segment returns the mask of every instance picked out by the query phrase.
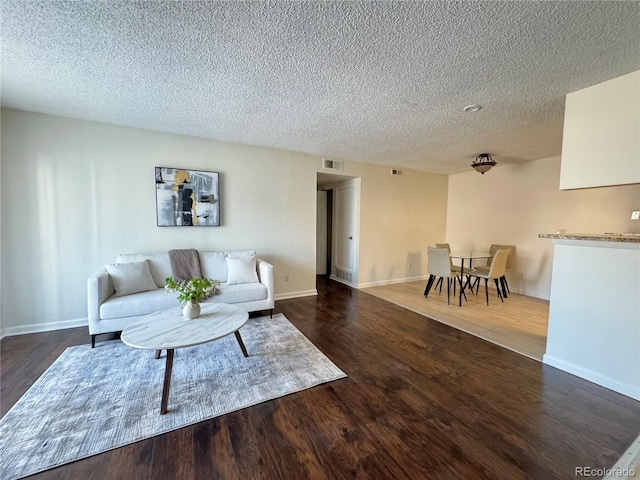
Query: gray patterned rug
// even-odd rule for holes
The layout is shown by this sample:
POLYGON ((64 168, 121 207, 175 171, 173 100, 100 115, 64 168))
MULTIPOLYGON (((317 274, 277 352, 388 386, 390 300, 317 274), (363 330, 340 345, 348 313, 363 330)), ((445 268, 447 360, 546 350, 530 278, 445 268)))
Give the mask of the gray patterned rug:
POLYGON ((344 377, 343 373, 280 313, 271 320, 268 316, 250 319, 240 331, 249 354, 248 358, 244 357, 233 335, 200 346, 175 350, 168 414, 160 416, 159 411, 165 363, 165 351, 160 360, 155 360, 153 351, 130 348, 118 340, 99 343, 94 350, 87 345, 71 347, 64 352, 0 421, 0 478, 7 480, 26 476, 253 405, 344 377))

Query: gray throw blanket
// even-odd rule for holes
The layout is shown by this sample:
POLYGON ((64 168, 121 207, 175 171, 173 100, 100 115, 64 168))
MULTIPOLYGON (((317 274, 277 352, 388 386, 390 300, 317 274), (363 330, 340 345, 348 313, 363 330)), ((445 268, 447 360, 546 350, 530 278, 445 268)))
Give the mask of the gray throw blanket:
POLYGON ((192 278, 202 278, 201 269, 198 252, 194 249, 174 249, 168 251, 169 258, 172 270, 173 278, 179 282, 184 280, 188 280, 192 278))

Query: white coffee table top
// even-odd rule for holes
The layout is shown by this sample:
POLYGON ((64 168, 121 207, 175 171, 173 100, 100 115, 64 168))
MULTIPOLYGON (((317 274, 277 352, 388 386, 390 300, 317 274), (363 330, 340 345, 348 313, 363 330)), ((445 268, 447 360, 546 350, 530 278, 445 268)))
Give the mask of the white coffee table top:
POLYGON ((248 321, 248 313, 240 307, 228 304, 217 303, 201 304, 201 315, 194 319, 188 319, 183 316, 181 308, 177 307, 149 314, 131 323, 122 331, 121 340, 126 344, 132 347, 145 349, 160 350, 173 349, 197 345, 209 342, 233 333, 243 326, 248 321))

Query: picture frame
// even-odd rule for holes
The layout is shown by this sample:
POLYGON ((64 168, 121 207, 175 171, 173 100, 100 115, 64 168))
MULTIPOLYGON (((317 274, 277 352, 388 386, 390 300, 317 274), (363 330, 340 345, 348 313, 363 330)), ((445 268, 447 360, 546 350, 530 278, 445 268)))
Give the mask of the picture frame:
POLYGON ((155 167, 157 227, 181 227, 220 226, 219 172, 163 167, 155 167))

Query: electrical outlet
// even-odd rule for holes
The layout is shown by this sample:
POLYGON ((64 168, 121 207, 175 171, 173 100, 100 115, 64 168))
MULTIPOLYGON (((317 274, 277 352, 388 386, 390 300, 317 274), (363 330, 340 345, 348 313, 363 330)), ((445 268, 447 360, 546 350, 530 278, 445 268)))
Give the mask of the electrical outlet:
POLYGON ((408 263, 407 266, 408 269, 411 269, 412 264, 410 263, 408 263))
POLYGON ((289 282, 289 275, 287 274, 284 275, 284 280, 285 282, 289 282))
POLYGON ((631 220, 639 220, 640 218, 640 211, 632 211, 631 218, 631 220))

